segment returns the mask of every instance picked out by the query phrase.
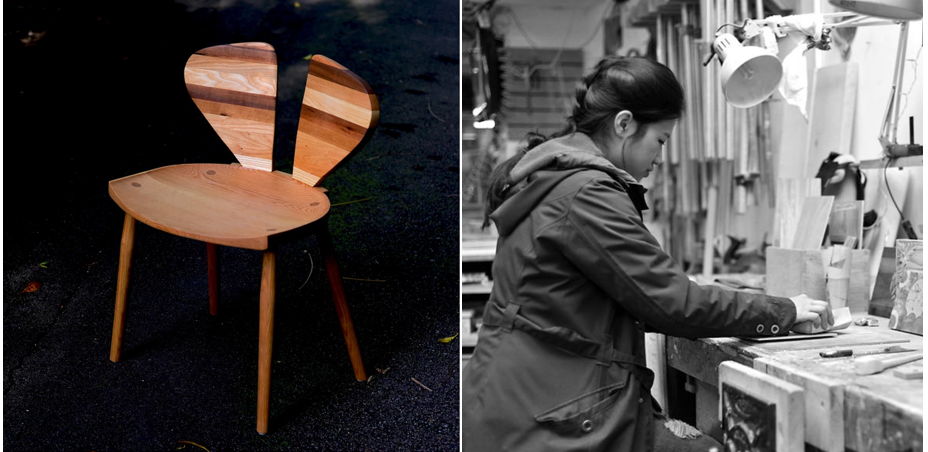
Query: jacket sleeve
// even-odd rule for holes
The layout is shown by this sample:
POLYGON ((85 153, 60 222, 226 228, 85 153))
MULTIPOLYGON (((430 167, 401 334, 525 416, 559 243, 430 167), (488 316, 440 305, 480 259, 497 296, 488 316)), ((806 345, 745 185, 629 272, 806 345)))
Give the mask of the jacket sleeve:
POLYGON ((691 281, 678 265, 661 248, 656 240, 645 227, 629 197, 616 181, 598 178, 590 181, 579 190, 569 204, 565 217, 559 223, 555 237, 564 256, 631 315, 657 331, 670 335, 686 337, 741 336, 764 336, 787 335, 796 318, 795 305, 787 298, 745 293, 714 286, 701 286, 691 281))

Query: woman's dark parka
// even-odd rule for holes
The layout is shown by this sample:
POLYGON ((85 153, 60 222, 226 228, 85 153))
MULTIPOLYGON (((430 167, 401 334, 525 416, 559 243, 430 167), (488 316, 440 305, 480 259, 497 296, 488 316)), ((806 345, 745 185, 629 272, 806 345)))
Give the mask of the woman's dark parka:
POLYGON ((570 451, 577 450, 644 451, 652 450, 654 414, 649 390, 653 375, 644 365, 644 328, 670 335, 688 337, 786 335, 797 315, 791 300, 700 286, 690 281, 643 225, 640 211, 645 209, 643 189, 633 178, 610 163, 587 135, 577 133, 548 141, 529 151, 511 171, 508 197, 491 216, 500 232, 493 269, 493 290, 484 312, 478 345, 463 374, 462 435, 463 451, 570 451))

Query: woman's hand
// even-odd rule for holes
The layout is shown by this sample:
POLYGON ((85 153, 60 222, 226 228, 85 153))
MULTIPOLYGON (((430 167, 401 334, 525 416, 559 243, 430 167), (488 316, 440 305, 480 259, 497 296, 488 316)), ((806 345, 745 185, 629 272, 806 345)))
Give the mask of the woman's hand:
POLYGON ((827 302, 810 298, 804 294, 800 294, 789 299, 794 302, 797 314, 792 330, 798 333, 807 334, 819 333, 828 329, 833 325, 834 321, 830 307, 827 302))

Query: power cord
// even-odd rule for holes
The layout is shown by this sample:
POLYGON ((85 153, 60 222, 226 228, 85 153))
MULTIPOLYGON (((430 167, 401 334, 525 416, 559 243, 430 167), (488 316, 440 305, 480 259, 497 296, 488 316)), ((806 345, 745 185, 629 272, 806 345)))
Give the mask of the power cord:
POLYGON ((884 165, 883 172, 884 185, 893 205, 899 213, 903 230, 908 238, 913 240, 918 239, 918 237, 910 221, 906 219, 901 209, 894 198, 887 179, 887 170, 892 160, 892 159, 887 158, 886 164, 884 165))

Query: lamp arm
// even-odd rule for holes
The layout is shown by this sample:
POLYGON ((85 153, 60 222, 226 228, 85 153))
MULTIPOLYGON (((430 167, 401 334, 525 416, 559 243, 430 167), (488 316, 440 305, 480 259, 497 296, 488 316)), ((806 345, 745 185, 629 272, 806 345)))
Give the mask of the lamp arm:
POLYGON ((908 34, 908 22, 902 22, 900 28, 899 39, 894 70, 893 81, 890 97, 879 140, 884 149, 892 145, 897 143, 897 133, 901 94, 901 88, 903 81, 906 49, 908 34))
POLYGON ((851 12, 837 12, 833 13, 792 15, 788 16, 771 16, 761 19, 747 19, 744 26, 746 37, 756 35, 761 27, 772 27, 780 37, 790 32, 800 32, 808 34, 810 30, 800 24, 818 19, 823 21, 822 25, 824 29, 898 24, 904 21, 893 19, 883 19, 851 12))
POLYGON ((891 19, 884 19, 865 16, 862 15, 857 18, 854 18, 847 21, 831 24, 826 24, 826 27, 831 28, 843 28, 869 26, 890 25, 903 23, 907 21, 891 19))

